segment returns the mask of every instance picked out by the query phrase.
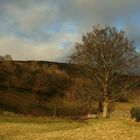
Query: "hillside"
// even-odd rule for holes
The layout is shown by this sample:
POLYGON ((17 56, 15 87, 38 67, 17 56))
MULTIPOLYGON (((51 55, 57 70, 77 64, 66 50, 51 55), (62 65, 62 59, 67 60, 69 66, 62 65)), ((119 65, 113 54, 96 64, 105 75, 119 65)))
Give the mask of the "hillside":
MULTIPOLYGON (((44 61, 0 61, 0 106, 1 110, 7 110, 12 111, 17 113, 37 115, 51 115, 49 116, 59 115, 57 116, 65 115, 65 116, 73 114, 74 115, 84 114, 87 112, 91 112, 91 113, 95 112, 97 108, 97 104, 93 100, 89 101, 87 94, 86 87, 90 85, 90 81, 82 77, 82 70, 81 72, 82 67, 81 66, 63 63, 50 62, 44 61)), ((137 91, 139 95, 139 89, 140 85, 137 85, 136 89, 132 89, 137 91)), ((134 78, 131 75, 130 78, 134 78)), ((140 79, 140 77, 136 78, 140 79)))
MULTIPOLYGON (((79 72, 81 68, 80 67, 80 66, 61 63, 41 61, 35 62, 37 61, 0 61, 0 107, 1 109, 13 111, 18 113, 38 115, 52 115, 54 114, 56 106, 59 104, 61 104, 57 110, 59 110, 58 112, 65 112, 67 116, 72 111, 74 111, 73 107, 74 107, 76 103, 75 104, 74 99, 76 102, 77 98, 80 98, 76 95, 78 88, 74 85, 77 85, 74 83, 77 83, 78 87, 83 85, 84 83, 79 72), (71 101, 73 101, 73 104, 71 104, 71 101)), ((77 108, 81 107, 81 103, 79 103, 79 104, 75 110, 75 114, 77 109, 77 108)), ((61 113, 59 114, 56 115, 61 115, 61 113)))

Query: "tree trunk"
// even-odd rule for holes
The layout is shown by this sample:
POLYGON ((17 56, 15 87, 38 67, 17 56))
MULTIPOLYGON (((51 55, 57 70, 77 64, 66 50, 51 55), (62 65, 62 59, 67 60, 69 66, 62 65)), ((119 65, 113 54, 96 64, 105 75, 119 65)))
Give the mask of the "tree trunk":
POLYGON ((55 105, 54 110, 53 119, 55 119, 56 115, 56 107, 55 105))
POLYGON ((103 106, 103 118, 107 118, 108 116, 108 112, 109 114, 108 108, 109 102, 108 101, 104 101, 103 106))
POLYGON ((103 112, 103 100, 101 99, 99 99, 98 106, 98 110, 99 112, 103 112))

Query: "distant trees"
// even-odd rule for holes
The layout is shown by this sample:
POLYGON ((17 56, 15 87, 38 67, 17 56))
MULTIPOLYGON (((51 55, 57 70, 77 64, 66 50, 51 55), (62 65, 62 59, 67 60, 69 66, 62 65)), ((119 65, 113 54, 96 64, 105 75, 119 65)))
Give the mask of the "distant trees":
POLYGON ((48 65, 43 65, 43 68, 41 65, 38 69, 34 75, 34 79, 33 92, 34 90, 37 94, 39 103, 39 106, 42 106, 43 101, 46 100, 58 97, 60 97, 64 96, 65 92, 66 88, 67 89, 71 82, 69 77, 67 73, 59 69, 56 65, 52 65, 48 67, 48 65))
POLYGON ((89 32, 82 37, 82 42, 78 43, 76 43, 74 52, 70 57, 70 62, 75 64, 79 64, 83 66, 84 70, 84 75, 92 80, 93 82, 92 90, 94 95, 96 93, 98 97, 98 100, 100 100, 103 107, 103 117, 107 117, 109 112, 109 106, 110 102, 115 101, 125 93, 123 91, 131 86, 137 81, 130 79, 127 75, 131 67, 132 67, 136 64, 137 56, 134 45, 134 42, 129 40, 128 39, 123 31, 117 31, 115 27, 108 27, 110 26, 101 27, 99 24, 98 26, 94 26, 91 32, 89 32))
POLYGON ((12 59, 11 55, 8 54, 4 56, 5 61, 12 61, 12 59))
POLYGON ((8 54, 4 56, 0 56, 0 61, 12 61, 12 59, 11 55, 8 54))
POLYGON ((11 61, 12 62, 6 61, 2 61, 0 65, 0 84, 5 85, 9 86, 7 87, 15 88, 13 87, 18 88, 30 90, 34 92, 39 93, 43 98, 44 96, 53 97, 59 95, 61 96, 64 95, 64 92, 69 85, 70 83, 70 78, 68 74, 64 71, 59 69, 56 64, 51 64, 49 67, 48 64, 42 64, 40 65, 37 61, 33 61, 28 63, 17 62, 11 61))

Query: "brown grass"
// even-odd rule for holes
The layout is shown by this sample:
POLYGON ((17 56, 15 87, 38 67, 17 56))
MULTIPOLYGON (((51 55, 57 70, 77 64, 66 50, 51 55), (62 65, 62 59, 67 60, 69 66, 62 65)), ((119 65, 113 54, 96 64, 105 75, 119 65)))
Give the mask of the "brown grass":
POLYGON ((90 120, 83 122, 78 122, 67 120, 51 120, 44 118, 26 118, 22 117, 14 118, 2 118, 1 116, 0 121, 0 140, 138 140, 140 137, 140 123, 133 122, 131 119, 127 118, 120 118, 104 119, 100 119, 90 120))

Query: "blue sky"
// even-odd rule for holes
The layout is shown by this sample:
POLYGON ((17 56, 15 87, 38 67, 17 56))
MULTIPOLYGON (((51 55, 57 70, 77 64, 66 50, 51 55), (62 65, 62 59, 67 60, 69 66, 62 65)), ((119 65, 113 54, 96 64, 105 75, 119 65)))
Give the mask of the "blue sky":
POLYGON ((13 59, 20 60, 43 60, 64 62, 68 56, 72 53, 75 42, 80 41, 82 34, 83 34, 92 29, 92 26, 97 24, 115 26, 119 29, 124 29, 129 39, 134 40, 137 47, 140 46, 140 0, 78 0, 0 0, 0 55, 11 54, 13 59))

